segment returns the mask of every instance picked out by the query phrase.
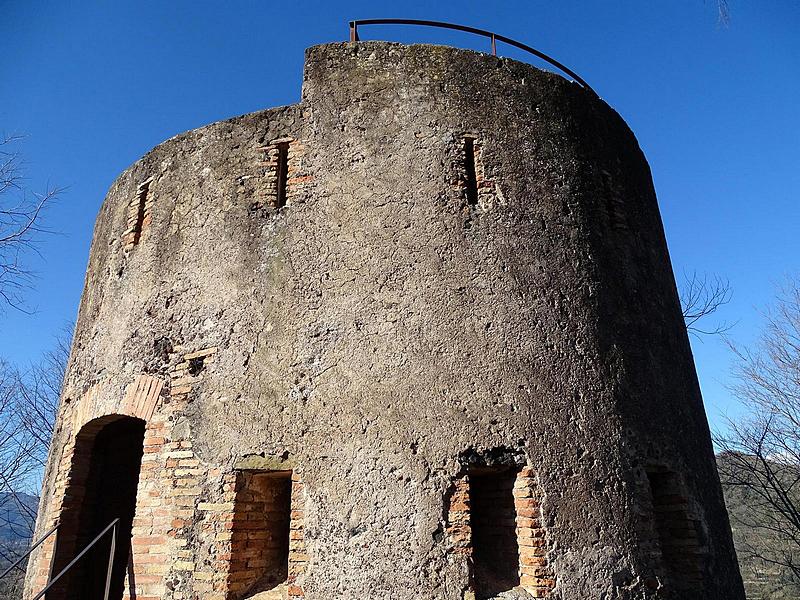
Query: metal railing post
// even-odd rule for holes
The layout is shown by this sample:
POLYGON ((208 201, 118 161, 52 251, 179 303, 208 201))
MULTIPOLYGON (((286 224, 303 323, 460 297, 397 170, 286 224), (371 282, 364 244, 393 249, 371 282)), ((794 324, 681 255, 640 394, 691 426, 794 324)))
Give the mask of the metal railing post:
POLYGON ((107 525, 90 543, 86 545, 82 551, 69 562, 56 576, 51 579, 44 589, 34 596, 31 600, 38 600, 44 596, 83 556, 87 554, 92 547, 110 530, 113 529, 112 538, 111 550, 109 562, 109 569, 106 582, 106 600, 107 600, 110 584, 111 568, 113 564, 113 558, 116 541, 116 528, 121 519, 117 518, 107 525))
POLYGON ((115 523, 112 529, 112 533, 109 557, 104 596, 104 600, 108 600, 111 582, 114 559, 116 542, 117 527, 117 523, 115 523))

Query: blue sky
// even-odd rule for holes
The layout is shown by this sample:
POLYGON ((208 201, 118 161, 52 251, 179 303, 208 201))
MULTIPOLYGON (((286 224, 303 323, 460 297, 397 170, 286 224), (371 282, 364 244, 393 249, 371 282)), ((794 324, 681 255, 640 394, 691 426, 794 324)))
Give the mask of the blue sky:
MULTIPOLYGON (((793 0, 756 3, 730 0, 732 21, 728 29, 718 26, 715 0, 540 2, 327 2, 181 1, 47 2, 32 0, 0 0, 3 50, 0 54, 0 132, 26 134, 20 148, 26 157, 29 188, 40 191, 49 184, 68 188, 48 214, 48 225, 61 233, 42 239, 41 256, 28 257, 39 276, 28 298, 33 315, 7 310, 0 317, 0 355, 25 364, 50 346, 54 333, 76 315, 95 215, 114 177, 153 146, 182 131, 239 114, 299 100, 304 47, 346 39, 349 18, 403 17, 452 21, 496 31, 549 53, 582 75, 630 124, 650 162, 676 274, 694 270, 728 277, 735 295, 720 317, 737 323, 729 335, 738 343, 752 343, 762 322, 758 309, 769 303, 783 277, 798 272, 800 163, 800 4, 793 0)), ((738 411, 725 386, 730 382, 731 354, 719 339, 692 342, 711 426, 722 426, 722 415, 738 411)), ((364 28, 362 38, 449 44, 487 50, 487 41, 464 34, 414 28, 364 28)), ((501 46, 500 54, 529 60, 512 49, 501 46)))

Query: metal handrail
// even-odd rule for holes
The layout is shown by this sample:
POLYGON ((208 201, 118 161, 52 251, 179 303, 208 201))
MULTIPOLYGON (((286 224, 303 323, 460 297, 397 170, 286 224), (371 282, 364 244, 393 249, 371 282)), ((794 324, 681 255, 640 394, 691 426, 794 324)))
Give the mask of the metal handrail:
POLYGON ((104 596, 104 600, 108 600, 109 594, 114 555, 115 555, 117 526, 119 523, 120 519, 116 518, 97 535, 70 563, 53 578, 50 580, 44 589, 31 599, 38 600, 43 597, 52 586, 96 544, 109 530, 112 530, 112 534, 104 596))
POLYGON ((586 81, 582 79, 579 75, 555 59, 527 45, 502 35, 490 31, 462 25, 445 22, 413 19, 367 19, 349 21, 350 35, 350 42, 359 41, 358 25, 412 25, 436 27, 467 32, 486 37, 491 39, 492 55, 496 55, 496 41, 500 41, 528 52, 554 66, 573 79, 589 92, 596 96, 597 94, 586 81))
POLYGON ((40 545, 46 540, 54 533, 59 529, 59 523, 51 529, 41 538, 34 544, 13 564, 9 567, 0 575, 0 579, 3 579, 5 577, 25 559, 40 545))

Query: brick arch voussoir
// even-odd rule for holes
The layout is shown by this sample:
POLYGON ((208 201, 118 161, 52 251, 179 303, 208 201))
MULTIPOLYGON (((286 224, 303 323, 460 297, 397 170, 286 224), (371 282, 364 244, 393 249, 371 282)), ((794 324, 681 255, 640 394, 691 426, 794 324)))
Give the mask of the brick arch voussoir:
POLYGON ((146 423, 150 421, 155 411, 164 383, 162 379, 148 375, 141 374, 127 386, 124 398, 120 404, 114 408, 102 407, 96 400, 104 395, 97 385, 90 389, 81 400, 73 415, 73 430, 77 435, 82 433, 86 425, 97 426, 95 433, 106 424, 119 417, 132 417, 140 419, 146 423))

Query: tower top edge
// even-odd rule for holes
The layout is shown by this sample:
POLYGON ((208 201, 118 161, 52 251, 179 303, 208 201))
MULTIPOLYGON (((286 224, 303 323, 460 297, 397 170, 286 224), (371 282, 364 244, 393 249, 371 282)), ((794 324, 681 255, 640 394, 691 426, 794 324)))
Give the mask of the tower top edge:
MULTIPOLYGON (((310 61, 327 56, 347 56, 358 57, 366 54, 366 59, 374 61, 406 58, 415 58, 419 60, 430 59, 432 65, 450 60, 455 61, 473 60, 477 62, 493 62, 499 66, 510 67, 527 70, 533 75, 553 77, 582 90, 594 98, 599 98, 596 92, 575 73, 557 61, 543 54, 531 55, 531 62, 484 51, 445 44, 425 43, 406 43, 384 40, 360 40, 331 42, 309 46, 305 52, 305 66, 308 67, 310 61)), ((422 63, 419 68, 425 68, 422 63)))

